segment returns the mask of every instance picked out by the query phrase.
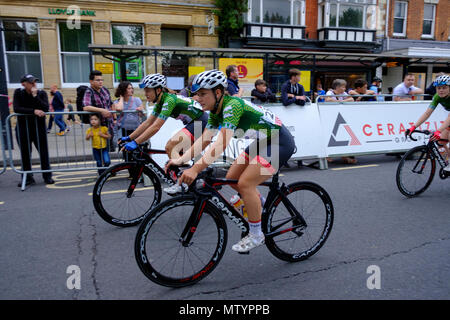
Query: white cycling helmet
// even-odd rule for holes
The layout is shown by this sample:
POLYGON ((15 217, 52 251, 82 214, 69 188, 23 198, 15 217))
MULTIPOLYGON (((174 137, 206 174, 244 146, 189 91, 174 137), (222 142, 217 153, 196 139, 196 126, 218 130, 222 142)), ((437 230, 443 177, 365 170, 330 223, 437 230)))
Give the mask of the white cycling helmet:
POLYGON ((149 88, 166 87, 167 85, 167 80, 165 76, 161 74, 157 73, 155 74, 150 74, 144 77, 142 81, 139 85, 140 88, 149 88))
POLYGON ((192 92, 197 92, 198 90, 203 88, 208 89, 212 89, 220 85, 226 88, 228 84, 226 75, 222 71, 215 69, 211 70, 205 71, 197 75, 194 80, 192 86, 192 92))
POLYGON ((439 75, 433 83, 433 84, 436 88, 437 86, 450 85, 450 76, 448 75, 441 75, 440 77, 439 75))

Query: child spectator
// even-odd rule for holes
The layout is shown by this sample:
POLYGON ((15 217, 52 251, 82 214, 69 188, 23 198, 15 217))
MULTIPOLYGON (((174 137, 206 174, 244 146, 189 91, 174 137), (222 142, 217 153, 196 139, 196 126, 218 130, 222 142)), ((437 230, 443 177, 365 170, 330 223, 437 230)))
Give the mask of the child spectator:
POLYGON ((260 104, 268 102, 274 102, 276 101, 276 97, 268 87, 267 89, 267 85, 265 81, 261 79, 259 79, 255 81, 255 89, 252 90, 251 94, 252 98, 251 101, 256 104, 260 104))
MULTIPOLYGON (((93 156, 97 163, 97 167, 108 167, 110 164, 110 159, 108 151, 108 145, 107 140, 111 139, 111 135, 110 135, 106 126, 101 126, 101 120, 99 114, 92 114, 90 117, 90 122, 91 126, 86 132, 86 140, 92 140, 93 156)), ((99 175, 105 170, 100 168, 98 171, 99 175)))
POLYGON ((367 89, 368 85, 367 81, 361 78, 356 80, 354 85, 356 89, 348 91, 348 94, 352 96, 357 95, 354 99, 356 101, 376 101, 376 97, 364 97, 360 95, 370 95, 374 96, 376 94, 373 90, 369 90, 367 89))

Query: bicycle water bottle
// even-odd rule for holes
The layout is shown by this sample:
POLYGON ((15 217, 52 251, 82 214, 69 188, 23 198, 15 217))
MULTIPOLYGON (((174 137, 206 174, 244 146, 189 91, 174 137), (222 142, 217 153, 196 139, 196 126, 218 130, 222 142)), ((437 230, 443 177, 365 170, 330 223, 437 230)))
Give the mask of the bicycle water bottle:
POLYGON ((236 209, 239 212, 246 218, 248 217, 247 214, 244 204, 243 200, 241 199, 239 195, 234 195, 230 200, 230 202, 236 209))

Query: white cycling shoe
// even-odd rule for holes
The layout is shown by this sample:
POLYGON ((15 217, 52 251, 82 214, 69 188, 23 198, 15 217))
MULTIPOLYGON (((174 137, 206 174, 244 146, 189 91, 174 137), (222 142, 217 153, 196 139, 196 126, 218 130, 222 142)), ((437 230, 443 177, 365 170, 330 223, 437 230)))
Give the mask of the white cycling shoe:
POLYGON ((238 243, 232 246, 232 250, 240 253, 247 252, 252 249, 259 246, 263 245, 265 241, 265 239, 264 235, 259 236, 255 234, 249 233, 246 237, 242 238, 238 243))
POLYGON ((181 184, 183 185, 180 185, 177 183, 172 186, 164 188, 163 191, 170 195, 175 195, 182 192, 182 191, 186 192, 188 189, 188 185, 184 183, 181 184))
POLYGON ((445 167, 444 166, 443 170, 448 173, 450 173, 450 163, 445 167))

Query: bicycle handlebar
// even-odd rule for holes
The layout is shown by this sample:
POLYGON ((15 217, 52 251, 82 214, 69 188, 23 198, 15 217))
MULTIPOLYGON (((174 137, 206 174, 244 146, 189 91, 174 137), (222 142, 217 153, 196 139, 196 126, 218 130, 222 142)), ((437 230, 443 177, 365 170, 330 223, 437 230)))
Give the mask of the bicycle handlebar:
MULTIPOLYGON (((414 139, 412 136, 413 133, 421 133, 429 136, 430 134, 431 136, 432 132, 428 130, 415 130, 409 134, 410 139, 414 141, 417 141, 417 139, 414 139)), ((447 139, 440 139, 436 141, 435 141, 438 146, 442 147, 447 143, 450 141, 447 139), (446 143, 442 144, 438 143, 441 141, 443 141, 446 143)))

